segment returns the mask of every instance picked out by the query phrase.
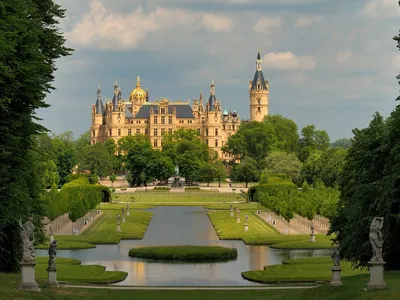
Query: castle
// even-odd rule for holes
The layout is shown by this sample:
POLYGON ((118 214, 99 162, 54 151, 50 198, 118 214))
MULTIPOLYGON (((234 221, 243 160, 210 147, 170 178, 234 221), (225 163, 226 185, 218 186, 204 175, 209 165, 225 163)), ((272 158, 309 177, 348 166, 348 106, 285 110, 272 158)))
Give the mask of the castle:
MULTIPOLYGON (((225 144, 230 136, 236 133, 241 123, 240 117, 236 111, 231 112, 223 111, 220 100, 216 98, 214 80, 211 84, 209 97, 204 106, 202 92, 198 98, 192 101, 192 105, 188 102, 173 102, 168 99, 162 98, 157 101, 149 101, 149 92, 142 89, 139 76, 135 87, 130 94, 128 100, 122 99, 121 90, 116 81, 114 88, 114 94, 112 100, 103 105, 100 85, 97 91, 97 101, 92 107, 91 143, 103 142, 107 139, 112 138, 116 141, 125 136, 142 134, 147 135, 154 149, 162 149, 162 138, 165 133, 170 134, 179 129, 193 129, 198 131, 203 141, 218 153, 220 158, 227 159, 221 149, 225 144)), ((261 65, 262 61, 259 51, 256 62, 256 70, 253 80, 249 81, 250 116, 250 120, 261 122, 268 113, 268 98, 269 92, 268 81, 264 80, 261 65)))

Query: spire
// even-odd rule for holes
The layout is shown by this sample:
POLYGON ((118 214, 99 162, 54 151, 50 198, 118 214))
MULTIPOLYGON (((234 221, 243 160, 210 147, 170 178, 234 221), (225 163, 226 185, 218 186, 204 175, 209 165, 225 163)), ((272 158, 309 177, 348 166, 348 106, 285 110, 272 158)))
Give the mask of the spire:
POLYGON ((256 70, 252 83, 250 90, 268 90, 267 85, 266 87, 266 82, 264 78, 261 66, 262 61, 261 56, 259 51, 257 55, 256 66, 256 70))
POLYGON ((199 102, 202 102, 203 100, 203 96, 201 88, 200 91, 199 102))
POLYGON ((214 105, 216 101, 215 92, 215 88, 214 81, 213 79, 211 84, 210 91, 210 96, 208 101, 209 107, 209 111, 214 110, 214 105))
POLYGON ((256 69, 257 71, 261 71, 262 70, 261 66, 262 60, 260 54, 260 52, 258 52, 256 63, 256 69))
POLYGON ((120 89, 118 85, 117 80, 116 81, 114 87, 114 95, 112 100, 113 110, 113 111, 117 111, 118 105, 118 103, 120 99, 120 89))
POLYGON ((103 114, 104 110, 102 100, 102 96, 101 91, 100 84, 98 85, 97 94, 97 98, 95 106, 96 110, 96 114, 103 114))
POLYGON ((136 88, 140 88, 140 78, 141 77, 137 76, 136 88))
POLYGON ((146 91, 146 102, 149 102, 149 93, 147 88, 146 91))

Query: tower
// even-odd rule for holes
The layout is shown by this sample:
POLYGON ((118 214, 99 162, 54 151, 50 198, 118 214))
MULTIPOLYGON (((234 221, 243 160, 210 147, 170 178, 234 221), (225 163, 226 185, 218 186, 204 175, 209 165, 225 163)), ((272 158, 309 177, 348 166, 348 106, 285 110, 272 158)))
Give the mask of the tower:
POLYGON ((103 122, 104 108, 102 101, 102 95, 101 91, 100 86, 100 84, 97 90, 97 99, 95 105, 93 105, 92 110, 92 117, 91 138, 91 144, 95 144, 95 143, 100 141, 103 137, 102 126, 103 122))
POLYGON ((264 117, 268 115, 268 102, 269 90, 268 81, 265 80, 263 75, 261 66, 262 60, 259 51, 258 53, 256 63, 256 70, 253 81, 249 81, 249 88, 250 110, 250 121, 254 121, 263 122, 264 117))

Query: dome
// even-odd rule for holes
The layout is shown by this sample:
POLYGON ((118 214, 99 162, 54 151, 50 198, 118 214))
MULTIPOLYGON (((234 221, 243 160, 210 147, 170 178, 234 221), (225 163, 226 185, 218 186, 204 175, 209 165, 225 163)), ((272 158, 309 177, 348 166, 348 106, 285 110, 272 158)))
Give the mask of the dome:
POLYGON ((234 110, 232 114, 233 117, 237 117, 238 115, 236 111, 234 110))
POLYGON ((224 109, 223 116, 228 116, 228 112, 225 110, 224 109))
POLYGON ((146 92, 141 88, 140 83, 140 79, 138 76, 137 79, 136 87, 130 94, 129 99, 130 101, 137 100, 140 102, 144 102, 146 98, 146 92))

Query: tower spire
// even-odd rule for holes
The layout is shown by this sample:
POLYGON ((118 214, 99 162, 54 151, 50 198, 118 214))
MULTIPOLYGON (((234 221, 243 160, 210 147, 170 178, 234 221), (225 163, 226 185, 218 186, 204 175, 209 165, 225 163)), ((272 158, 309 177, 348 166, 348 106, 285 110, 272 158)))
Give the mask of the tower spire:
POLYGON ((261 63, 262 65, 262 61, 259 50, 258 53, 256 63, 256 69, 257 71, 261 71, 262 70, 261 63))
POLYGON ((95 106, 96 110, 96 114, 102 114, 104 112, 102 100, 102 96, 101 91, 100 84, 98 85, 97 94, 97 98, 95 106))

